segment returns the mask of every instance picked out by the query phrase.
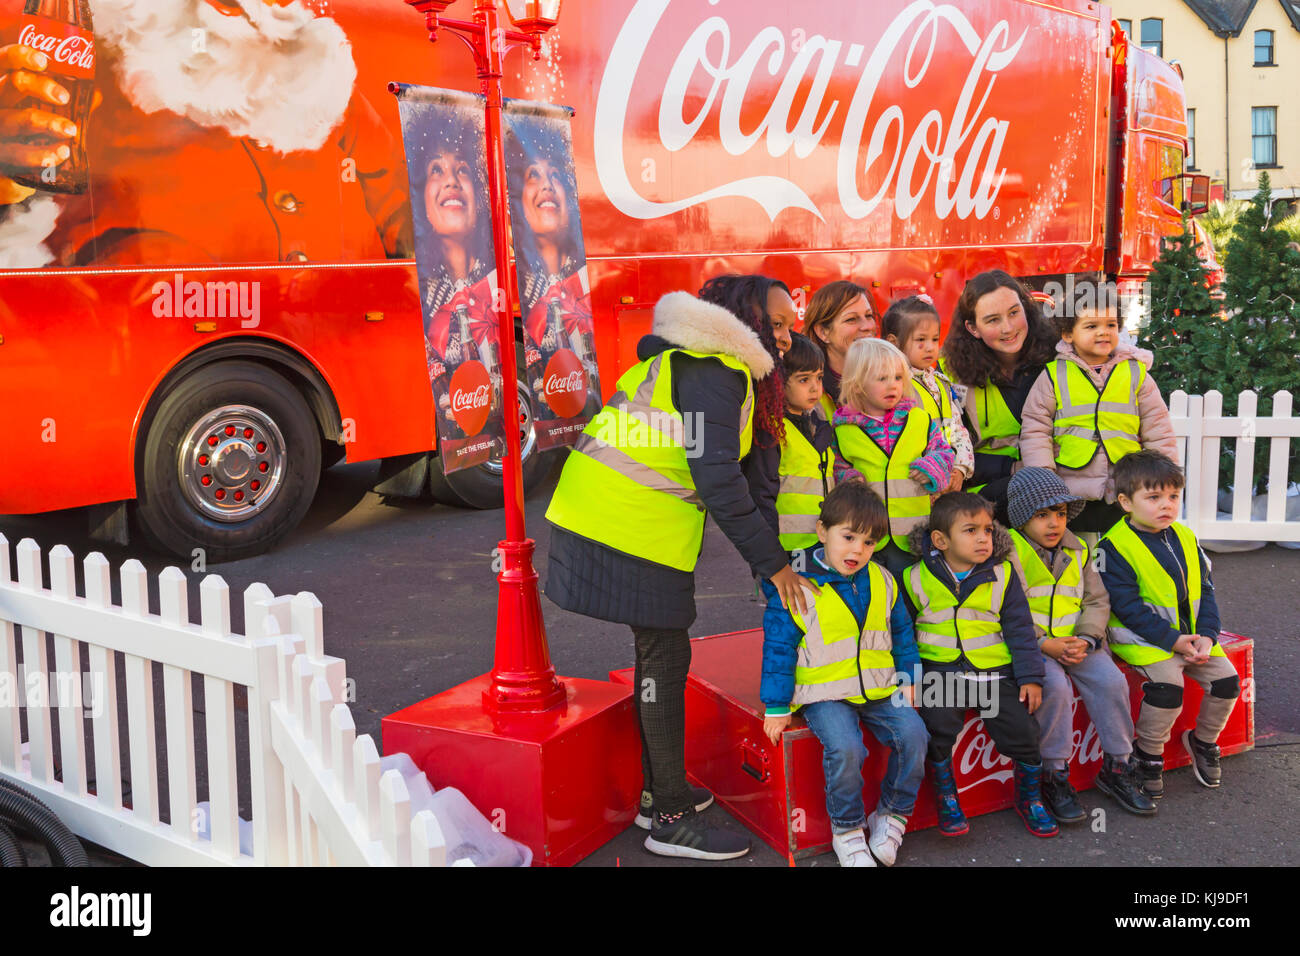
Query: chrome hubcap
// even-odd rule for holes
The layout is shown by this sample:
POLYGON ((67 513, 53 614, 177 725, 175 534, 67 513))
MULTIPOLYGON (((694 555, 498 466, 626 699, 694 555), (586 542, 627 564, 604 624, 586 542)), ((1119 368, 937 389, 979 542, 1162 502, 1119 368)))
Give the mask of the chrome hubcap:
POLYGON ((188 500, 204 516, 222 522, 243 521, 265 510, 279 492, 284 482, 286 455, 285 441, 276 423, 259 409, 240 405, 229 405, 213 410, 190 427, 179 446, 177 461, 179 482, 188 500))
MULTIPOLYGON (((530 389, 522 382, 518 382, 517 387, 519 398, 519 427, 521 454, 521 462, 526 462, 536 447, 536 432, 533 420, 530 389)), ((504 469, 501 460, 494 457, 482 466, 495 476, 502 476, 504 469)))

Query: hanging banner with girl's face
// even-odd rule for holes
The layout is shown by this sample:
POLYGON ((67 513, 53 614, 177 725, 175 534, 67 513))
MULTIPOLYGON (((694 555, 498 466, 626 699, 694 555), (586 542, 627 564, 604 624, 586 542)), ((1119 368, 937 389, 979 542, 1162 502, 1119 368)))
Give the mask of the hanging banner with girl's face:
POLYGON ((549 104, 507 100, 503 112, 507 183, 526 358, 526 379, 534 395, 534 423, 539 451, 573 444, 602 403, 595 349, 590 288, 578 202, 570 126, 572 109, 549 104))
POLYGON ((428 366, 444 474, 502 457, 505 447, 500 346, 498 336, 498 273, 493 248, 484 127, 485 97, 453 91, 399 85, 397 93, 408 167, 417 265, 428 366))

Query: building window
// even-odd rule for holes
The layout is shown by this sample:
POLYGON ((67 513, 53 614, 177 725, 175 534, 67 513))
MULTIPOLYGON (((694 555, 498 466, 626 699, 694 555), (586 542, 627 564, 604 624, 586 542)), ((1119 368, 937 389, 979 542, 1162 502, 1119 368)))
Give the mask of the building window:
POLYGON ((1274 66, 1274 33, 1270 30, 1259 30, 1254 33, 1255 53, 1254 66, 1274 66))
POLYGON ((1141 20, 1141 44, 1143 48, 1159 57, 1163 57, 1163 20, 1158 18, 1141 20))
POLYGON ((1132 38, 1132 20, 1125 19, 1121 19, 1117 21, 1125 35, 1131 40, 1132 38))
POLYGON ((1188 108, 1186 113, 1188 149, 1186 160, 1188 170, 1196 170, 1196 112, 1194 108, 1188 108))
POLYGON ((1277 166, 1276 107, 1252 108, 1252 151, 1254 166, 1259 167, 1272 167, 1277 166))

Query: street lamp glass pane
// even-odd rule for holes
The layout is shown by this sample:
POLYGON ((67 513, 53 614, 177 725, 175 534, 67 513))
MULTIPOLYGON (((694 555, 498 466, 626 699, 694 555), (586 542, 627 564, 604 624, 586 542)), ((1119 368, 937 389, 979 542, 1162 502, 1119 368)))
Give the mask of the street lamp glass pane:
POLYGON ((552 26, 558 19, 562 0, 505 0, 508 13, 512 21, 517 25, 532 21, 542 21, 552 26))

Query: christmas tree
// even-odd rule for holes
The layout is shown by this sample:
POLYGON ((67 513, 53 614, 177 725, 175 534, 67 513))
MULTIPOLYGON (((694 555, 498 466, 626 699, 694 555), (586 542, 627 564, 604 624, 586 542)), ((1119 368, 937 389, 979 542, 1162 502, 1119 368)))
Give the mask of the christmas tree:
POLYGON ((1223 324, 1219 319, 1220 305, 1211 297, 1208 273, 1198 256, 1198 244, 1188 221, 1184 217, 1182 234, 1161 239, 1162 250, 1150 273, 1150 319, 1139 335, 1139 345, 1153 352, 1152 377, 1166 397, 1178 389, 1191 394, 1202 394, 1212 388, 1224 388, 1225 338, 1223 324))
MULTIPOLYGON (((1259 416, 1271 415, 1274 392, 1300 390, 1300 254, 1287 246, 1291 238, 1270 221, 1271 191, 1267 172, 1260 176, 1260 187, 1233 230, 1229 243, 1224 291, 1226 346, 1222 390, 1225 401, 1225 414, 1235 414, 1239 391, 1252 390, 1259 394, 1259 416)), ((1266 490, 1270 441, 1255 441, 1255 492, 1266 490)), ((1292 441, 1289 471, 1291 481, 1300 478, 1300 452, 1292 441)), ((1243 450, 1248 446, 1242 441, 1237 443, 1243 450)))

